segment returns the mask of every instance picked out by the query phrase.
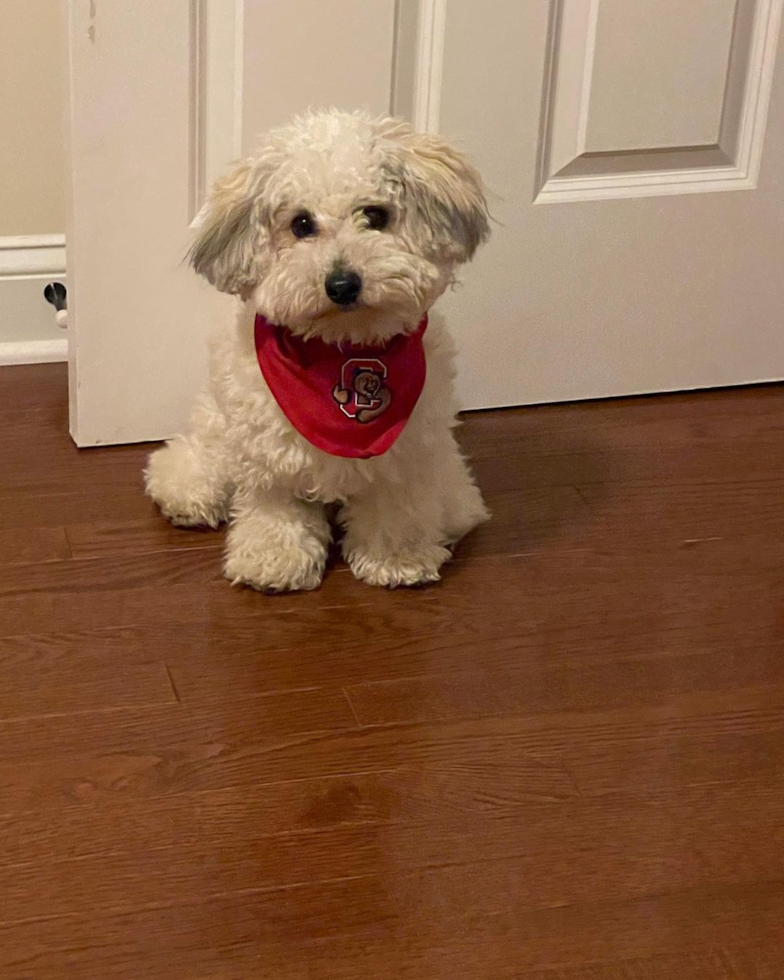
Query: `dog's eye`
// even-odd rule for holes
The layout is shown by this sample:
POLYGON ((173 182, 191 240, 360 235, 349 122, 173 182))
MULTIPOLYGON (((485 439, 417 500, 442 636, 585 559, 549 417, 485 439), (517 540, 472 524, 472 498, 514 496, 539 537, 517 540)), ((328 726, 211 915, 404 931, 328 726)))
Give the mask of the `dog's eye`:
POLYGON ((301 212, 294 217, 291 223, 291 230, 295 237, 301 239, 313 236, 317 233, 317 229, 315 220, 311 214, 307 212, 301 212))
POLYGON ((387 227, 390 219, 389 211, 385 208, 380 206, 367 206, 361 210, 367 227, 374 230, 382 230, 387 227))

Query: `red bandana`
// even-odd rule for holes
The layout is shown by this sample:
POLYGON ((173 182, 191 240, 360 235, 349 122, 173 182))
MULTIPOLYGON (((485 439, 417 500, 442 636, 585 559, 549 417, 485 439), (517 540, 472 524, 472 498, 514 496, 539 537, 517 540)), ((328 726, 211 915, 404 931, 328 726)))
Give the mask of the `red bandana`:
POLYGON ((332 455, 350 458, 370 458, 385 453, 400 435, 417 403, 425 382, 426 368, 423 339, 427 324, 426 314, 415 332, 408 335, 397 335, 384 345, 373 347, 351 344, 329 344, 316 338, 303 340, 285 328, 272 325, 259 314, 255 322, 255 346, 261 371, 280 408, 297 431, 316 447, 332 455))

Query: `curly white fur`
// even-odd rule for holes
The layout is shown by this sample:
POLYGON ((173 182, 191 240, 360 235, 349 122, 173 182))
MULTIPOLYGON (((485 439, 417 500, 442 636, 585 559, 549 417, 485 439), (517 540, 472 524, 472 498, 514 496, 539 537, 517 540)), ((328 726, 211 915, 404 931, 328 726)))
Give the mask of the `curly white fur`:
POLYGON ((231 521, 225 563, 226 578, 265 591, 313 589, 321 582, 331 535, 323 504, 339 503, 339 522, 344 526, 343 553, 355 575, 368 583, 391 587, 436 581, 453 544, 489 515, 454 440, 453 347, 441 320, 433 315, 425 339, 428 373, 423 393, 403 433, 386 454, 366 461, 332 456, 314 447, 290 425, 262 378, 253 342, 256 313, 305 337, 370 344, 413 329, 453 279, 456 265, 469 259, 489 232, 480 179, 463 157, 439 139, 414 133, 404 122, 333 111, 308 115, 269 135, 256 155, 240 163, 212 192, 192 252, 193 266, 219 289, 239 295, 236 324, 213 344, 209 389, 195 407, 190 435, 176 438, 151 456, 146 473, 147 491, 173 523, 186 527, 231 521), (363 277, 361 301, 346 312, 328 300, 324 278, 337 266, 352 268, 363 277), (305 211, 314 218, 317 234, 298 240, 292 232, 292 219, 305 211), (383 207, 391 218, 381 231, 368 228, 363 208, 383 207))

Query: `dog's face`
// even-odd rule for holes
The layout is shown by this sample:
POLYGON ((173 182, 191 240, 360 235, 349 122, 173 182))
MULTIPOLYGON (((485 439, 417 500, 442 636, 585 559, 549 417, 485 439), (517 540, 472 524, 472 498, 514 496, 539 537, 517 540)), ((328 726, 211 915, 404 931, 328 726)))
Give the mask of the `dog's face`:
POLYGON ((468 260, 489 232, 486 205, 479 176, 460 154, 435 137, 420 135, 400 121, 332 111, 299 118, 288 128, 272 132, 255 156, 243 162, 215 186, 204 212, 191 257, 195 270, 222 291, 239 294, 270 320, 305 336, 319 336, 326 340, 378 340, 416 327, 424 313, 452 280, 455 265, 468 260))

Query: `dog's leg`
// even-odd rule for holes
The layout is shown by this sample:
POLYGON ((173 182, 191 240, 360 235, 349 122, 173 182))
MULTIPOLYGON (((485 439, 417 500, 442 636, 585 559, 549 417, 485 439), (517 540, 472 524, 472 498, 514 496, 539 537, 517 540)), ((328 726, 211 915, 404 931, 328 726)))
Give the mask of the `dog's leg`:
POLYGON ((226 577, 234 584, 243 584, 264 592, 275 592, 316 589, 322 580, 331 535, 330 528, 322 505, 299 500, 284 491, 239 490, 233 504, 233 520, 229 531, 224 569, 226 577))
POLYGON ((490 516, 479 489, 476 485, 472 474, 452 435, 451 445, 443 454, 439 467, 439 480, 442 492, 442 524, 445 540, 451 545, 455 544, 478 525, 488 520, 490 516))
POLYGON ((370 584, 389 587, 410 586, 437 581, 440 577, 440 568, 450 557, 441 527, 441 495, 431 473, 427 481, 398 484, 379 481, 351 500, 341 510, 340 519, 346 530, 343 542, 343 554, 356 577, 370 584))
POLYGON ((145 473, 146 492, 158 505, 163 513, 173 524, 184 527, 205 526, 216 527, 228 518, 228 511, 231 498, 231 487, 226 472, 224 433, 225 419, 212 398, 206 395, 200 401, 192 416, 192 432, 189 436, 175 438, 150 456, 145 473))

